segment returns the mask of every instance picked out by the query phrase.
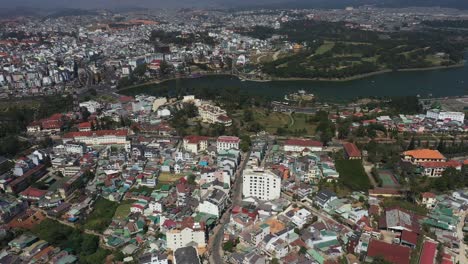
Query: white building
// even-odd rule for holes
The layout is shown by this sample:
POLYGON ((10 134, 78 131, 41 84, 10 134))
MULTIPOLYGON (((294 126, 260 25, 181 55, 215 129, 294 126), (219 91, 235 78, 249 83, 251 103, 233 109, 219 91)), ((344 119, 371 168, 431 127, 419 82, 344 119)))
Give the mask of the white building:
POLYGON ((170 117, 171 116, 171 112, 170 110, 166 108, 162 108, 162 109, 157 110, 157 116, 162 118, 166 117, 170 117))
POLYGON ((87 101, 79 104, 80 107, 85 107, 90 113, 94 113, 101 108, 101 104, 99 102, 93 101, 87 101))
POLYGON ((163 211, 163 207, 161 203, 156 201, 153 201, 148 204, 148 208, 149 208, 151 212, 161 212, 163 211))
POLYGON ((426 116, 427 118, 431 118, 437 120, 445 120, 449 119, 452 121, 457 121, 462 123, 464 122, 465 114, 462 112, 451 112, 441 111, 437 109, 427 110, 426 116))
POLYGON ((273 200, 279 198, 281 193, 281 177, 275 174, 270 171, 258 170, 245 170, 243 176, 243 197, 253 197, 257 198, 261 200, 273 200))
POLYGON ((62 139, 65 144, 70 141, 81 142, 87 145, 124 145, 127 150, 129 151, 131 147, 130 143, 127 139, 127 134, 128 134, 127 130, 101 130, 97 131, 88 131, 74 132, 70 132, 64 135, 62 139))
POLYGON ((285 141, 284 146, 284 151, 287 152, 301 152, 307 149, 315 152, 324 150, 323 149, 323 145, 321 142, 307 139, 290 139, 285 141))
POLYGON ((303 208, 296 212, 295 212, 294 216, 291 219, 294 224, 299 227, 302 228, 309 218, 311 214, 309 211, 303 208))
POLYGON ((199 212, 217 216, 218 218, 219 216, 220 210, 218 206, 214 203, 208 200, 206 200, 199 204, 198 209, 199 212))
POLYGON ((228 126, 232 125, 232 119, 227 116, 227 112, 223 109, 217 106, 206 103, 205 103, 198 107, 198 111, 200 116, 202 120, 202 122, 213 124, 219 123, 225 125, 223 126, 228 126))
POLYGON ((147 253, 140 256, 139 261, 140 264, 168 264, 168 260, 167 255, 163 254, 147 253))
POLYGON ((68 142, 70 143, 58 145, 54 147, 53 146, 53 151, 57 154, 77 154, 82 155, 85 153, 86 149, 86 145, 82 143, 80 143, 68 142))
POLYGON ((207 137, 199 136, 185 136, 183 140, 183 146, 184 150, 192 153, 196 153, 201 152, 206 150, 208 146, 208 139, 207 137))
POLYGON ((167 103, 167 99, 164 97, 159 97, 161 98, 156 98, 153 102, 152 110, 155 111, 157 111, 159 108, 160 107, 167 103))
POLYGON ((225 209, 227 205, 228 199, 228 195, 222 190, 217 189, 213 189, 207 196, 202 203, 200 203, 198 208, 199 212, 208 213, 206 214, 214 215, 219 218, 225 209))
POLYGON ((186 246, 193 242, 197 243, 197 247, 202 247, 206 246, 205 237, 205 231, 201 227, 199 223, 194 223, 193 229, 188 227, 181 229, 176 229, 170 230, 166 232, 167 248, 173 251, 179 248, 185 247, 186 246))
POLYGON ((436 199, 436 195, 433 193, 427 192, 423 192, 421 196, 421 204, 425 206, 427 207, 425 208, 431 209, 434 207, 437 201, 436 199))
POLYGON ((238 137, 230 136, 219 136, 217 140, 217 151, 219 152, 223 150, 235 149, 239 149, 240 140, 238 137))

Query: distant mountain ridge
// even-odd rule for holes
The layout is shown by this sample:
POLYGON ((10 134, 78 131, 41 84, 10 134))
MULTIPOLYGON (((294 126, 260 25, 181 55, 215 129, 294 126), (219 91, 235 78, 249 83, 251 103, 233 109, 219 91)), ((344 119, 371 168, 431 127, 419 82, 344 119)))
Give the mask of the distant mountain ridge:
POLYGON ((40 9, 45 10, 65 8, 74 9, 102 9, 117 10, 120 8, 188 8, 240 8, 244 9, 253 8, 322 8, 326 9, 331 8, 343 8, 349 6, 355 7, 365 5, 370 5, 378 7, 393 7, 397 8, 410 7, 440 7, 462 9, 468 9, 468 0, 253 0, 180 0, 176 1, 156 0, 80 0, 76 1, 56 0, 0 0, 0 15, 6 15, 11 16, 12 14, 8 12, 1 12, 7 10, 14 10, 13 14, 30 13, 34 13, 34 9, 40 9))
POLYGON ((369 5, 377 7, 405 8, 408 7, 436 7, 462 9, 468 9, 468 0, 288 0, 282 2, 271 4, 268 3, 254 4, 251 1, 250 4, 240 1, 231 2, 235 5, 246 7, 250 6, 260 8, 318 8, 331 9, 335 8, 339 9, 351 6, 356 7, 365 5, 369 5))

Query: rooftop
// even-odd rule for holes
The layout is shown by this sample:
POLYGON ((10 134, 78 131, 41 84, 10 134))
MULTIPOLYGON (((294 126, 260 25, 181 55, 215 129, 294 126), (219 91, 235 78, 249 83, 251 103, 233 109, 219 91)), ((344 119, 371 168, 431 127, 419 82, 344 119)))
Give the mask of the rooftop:
POLYGON ((392 263, 405 264, 410 264, 410 251, 411 251, 409 247, 402 246, 394 244, 389 244, 382 241, 376 240, 371 240, 369 244, 367 255, 370 257, 374 257, 381 256, 387 261, 392 263))
POLYGON ((419 149, 417 150, 413 150, 405 151, 404 154, 406 156, 410 156, 417 159, 445 159, 445 158, 438 150, 424 149, 419 149))

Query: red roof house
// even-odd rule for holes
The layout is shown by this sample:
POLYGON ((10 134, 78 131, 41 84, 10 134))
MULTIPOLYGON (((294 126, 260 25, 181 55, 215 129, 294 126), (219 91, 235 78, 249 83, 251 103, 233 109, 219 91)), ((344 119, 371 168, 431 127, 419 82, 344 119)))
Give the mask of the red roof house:
POLYGON ((360 151, 357 146, 353 143, 350 143, 348 142, 343 144, 344 150, 345 150, 345 154, 347 159, 361 159, 362 156, 360 151))
POLYGON ((392 263, 401 264, 409 264, 410 262, 411 249, 409 247, 393 244, 389 244, 379 240, 371 240, 368 248, 367 257, 374 258, 379 256, 383 257, 387 261, 392 263))

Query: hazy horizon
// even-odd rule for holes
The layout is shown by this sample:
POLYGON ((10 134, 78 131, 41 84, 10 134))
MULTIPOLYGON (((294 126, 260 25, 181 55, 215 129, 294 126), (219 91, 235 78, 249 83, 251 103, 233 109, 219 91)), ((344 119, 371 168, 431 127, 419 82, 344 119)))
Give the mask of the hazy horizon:
POLYGON ((308 7, 329 8, 349 6, 357 6, 365 4, 374 4, 380 6, 400 7, 413 6, 433 6, 452 7, 465 9, 468 8, 468 0, 254 0, 180 0, 176 1, 158 0, 0 0, 0 9, 24 7, 30 8, 47 9, 72 8, 89 9, 104 8, 109 9, 127 7, 160 8, 185 8, 200 7, 221 8, 257 6, 292 7, 308 7))

